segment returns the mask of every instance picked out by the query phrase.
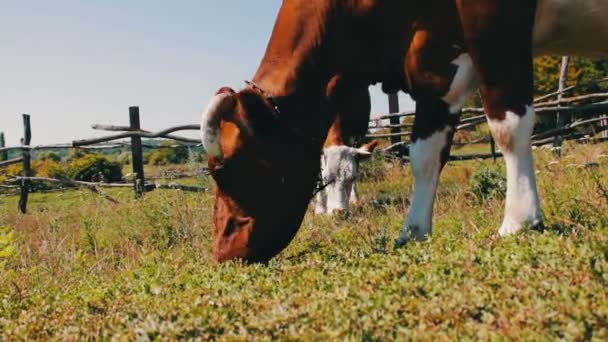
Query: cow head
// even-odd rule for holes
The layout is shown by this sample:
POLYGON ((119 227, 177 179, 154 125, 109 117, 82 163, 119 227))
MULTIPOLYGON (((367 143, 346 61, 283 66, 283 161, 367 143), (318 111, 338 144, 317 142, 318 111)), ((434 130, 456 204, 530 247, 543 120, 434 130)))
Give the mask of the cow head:
POLYGON ((316 208, 316 213, 332 213, 336 211, 344 211, 349 209, 349 202, 353 199, 351 195, 353 191, 355 182, 359 175, 359 162, 370 157, 371 153, 378 143, 375 140, 358 148, 342 145, 331 146, 324 149, 321 158, 322 179, 325 185, 322 196, 322 204, 316 208))
MULTIPOLYGON (((220 261, 237 258, 252 262, 264 262, 278 253, 291 241, 298 229, 312 195, 319 171, 319 155, 323 139, 322 134, 327 132, 331 118, 324 120, 311 120, 316 127, 291 121, 289 117, 278 112, 268 98, 254 88, 249 88, 237 93, 229 88, 220 88, 202 115, 201 131, 202 141, 208 155, 208 163, 211 174, 217 184, 213 223, 214 227, 214 255, 220 261)), ((289 107, 289 101, 285 100, 282 107, 293 113, 298 111, 289 107)), ((321 111, 322 102, 318 101, 316 108, 321 111)))
POLYGON ((201 128, 203 143, 208 152, 210 172, 217 185, 214 213, 214 253, 219 261, 238 258, 250 261, 264 261, 274 256, 288 244, 297 231, 308 206, 319 173, 321 148, 332 120, 325 90, 330 78, 337 74, 344 74, 364 85, 384 80, 387 75, 402 74, 403 56, 407 46, 404 36, 408 26, 403 24, 404 11, 396 9, 404 2, 380 1, 287 0, 282 2, 266 51, 253 78, 265 91, 251 87, 237 93, 227 88, 220 89, 203 115, 201 128), (274 101, 269 100, 268 95, 275 96, 274 101))

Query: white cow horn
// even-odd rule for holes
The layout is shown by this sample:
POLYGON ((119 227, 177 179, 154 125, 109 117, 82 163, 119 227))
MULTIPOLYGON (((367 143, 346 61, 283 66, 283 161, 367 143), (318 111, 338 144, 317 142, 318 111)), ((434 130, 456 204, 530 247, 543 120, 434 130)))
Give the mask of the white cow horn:
POLYGON ((236 99, 234 91, 229 88, 221 88, 212 99, 207 108, 202 114, 201 123, 201 138, 203 146, 209 156, 218 159, 222 159, 223 155, 220 145, 219 134, 219 127, 222 116, 224 114, 234 110, 236 99))

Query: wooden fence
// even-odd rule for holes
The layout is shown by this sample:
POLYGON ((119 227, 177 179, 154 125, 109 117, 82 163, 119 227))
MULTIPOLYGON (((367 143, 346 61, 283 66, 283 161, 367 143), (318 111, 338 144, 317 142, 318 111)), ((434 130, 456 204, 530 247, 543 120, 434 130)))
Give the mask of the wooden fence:
MULTIPOLYGON (((551 130, 536 134, 532 137, 534 145, 542 145, 552 142, 547 140, 559 137, 563 140, 571 140, 575 139, 592 140, 573 132, 576 127, 601 123, 601 127, 595 129, 595 134, 608 130, 608 125, 602 124, 607 118, 603 115, 608 113, 608 93, 598 93, 561 99, 557 101, 540 102, 534 104, 535 111, 538 116, 555 116, 559 114, 563 116, 576 114, 579 119, 575 122, 562 124, 551 130), (579 105, 578 102, 594 99, 602 100, 597 103, 579 105)), ((409 141, 401 141, 403 137, 410 138, 414 124, 410 122, 400 123, 395 123, 395 118, 400 119, 414 117, 415 111, 409 111, 378 116, 371 120, 370 129, 375 130, 390 131, 390 133, 373 133, 366 136, 370 139, 390 139, 391 145, 385 150, 390 150, 403 145, 407 145, 409 141), (388 125, 382 122, 390 120, 388 125)), ((475 115, 483 112, 483 108, 463 108, 462 115, 466 117, 457 125, 457 130, 470 129, 486 123, 486 114, 475 115)), ((481 141, 490 143, 492 138, 488 137, 488 141, 481 141)))
POLYGON ((19 212, 26 213, 28 196, 31 190, 31 182, 44 182, 83 187, 99 193, 99 188, 122 188, 133 187, 136 197, 142 197, 146 192, 158 189, 164 189, 197 192, 205 192, 207 188, 172 183, 168 184, 154 183, 147 183, 144 173, 144 165, 143 148, 183 148, 200 146, 200 140, 170 134, 177 131, 192 130, 199 130, 200 125, 188 125, 174 127, 157 132, 146 131, 141 129, 139 107, 129 107, 129 126, 119 126, 93 125, 92 129, 107 131, 118 131, 123 133, 110 135, 98 138, 82 140, 76 140, 68 144, 59 144, 31 146, 32 133, 29 114, 23 114, 24 137, 21 146, 15 147, 4 147, 4 133, 0 134, 2 138, 0 148, 0 167, 21 163, 23 167, 23 174, 19 176, 11 176, 7 184, 2 185, 3 188, 19 188, 20 192, 19 207, 19 212), (133 171, 133 184, 122 183, 86 182, 70 179, 59 179, 44 177, 33 177, 31 163, 31 152, 35 150, 74 148, 89 150, 100 150, 129 147, 130 151, 133 171), (183 143, 178 145, 146 145, 142 143, 142 138, 164 138, 183 143), (6 154, 10 151, 20 151, 22 156, 8 159, 6 154), (129 142, 119 140, 129 138, 129 142))
MULTIPOLYGON (((145 131, 141 127, 139 107, 129 107, 129 126, 92 125, 92 129, 119 133, 91 139, 78 140, 65 144, 31 146, 32 133, 29 114, 23 114, 23 136, 20 147, 5 147, 4 133, 0 133, 0 167, 21 163, 23 167, 23 175, 11 177, 8 184, 2 184, 0 187, 20 190, 19 210, 24 214, 27 210, 27 202, 32 182, 47 182, 84 187, 99 193, 98 188, 118 188, 133 187, 136 197, 141 197, 148 191, 159 189, 168 189, 201 192, 206 188, 174 184, 147 183, 144 171, 143 148, 179 148, 200 146, 200 140, 185 137, 173 134, 180 131, 198 131, 201 125, 195 124, 172 127, 156 132, 145 131), (133 172, 133 184, 121 183, 85 182, 69 179, 56 179, 41 177, 33 177, 31 165, 31 151, 38 150, 73 148, 92 150, 98 150, 130 147, 133 172), (161 146, 145 145, 141 138, 162 138, 182 143, 177 145, 161 146), (8 151, 21 151, 21 156, 8 159, 8 151)), ((605 114, 608 113, 608 93, 600 93, 564 98, 563 94, 575 87, 562 87, 559 91, 536 99, 534 105, 537 115, 544 116, 550 115, 558 118, 556 128, 533 135, 533 145, 544 145, 567 140, 576 140, 580 142, 598 142, 608 140, 607 136, 595 137, 599 133, 608 131, 605 114), (593 134, 589 136, 576 132, 581 126, 594 126, 593 134), (579 120, 567 124, 562 119, 575 113, 579 120), (593 100, 599 102, 583 104, 580 102, 593 100), (547 100, 555 96, 557 100, 547 100)), ((389 139, 390 145, 383 150, 383 155, 403 161, 408 161, 407 145, 409 136, 413 127, 411 120, 403 122, 403 118, 414 118, 414 111, 400 112, 397 96, 393 94, 388 96, 390 113, 374 117, 370 121, 370 132, 367 139, 389 139)), ((458 130, 472 129, 487 122, 482 108, 465 108, 458 130)), ((452 155, 449 159, 455 161, 477 159, 496 158, 502 155, 494 148, 493 139, 489 138, 474 143, 489 143, 491 150, 487 153, 452 155)), ((467 145, 457 142, 457 146, 467 145)))

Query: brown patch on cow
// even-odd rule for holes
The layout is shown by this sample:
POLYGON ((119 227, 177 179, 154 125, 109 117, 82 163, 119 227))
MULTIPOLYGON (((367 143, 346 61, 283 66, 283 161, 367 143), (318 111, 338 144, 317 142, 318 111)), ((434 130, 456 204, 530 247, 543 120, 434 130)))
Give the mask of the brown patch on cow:
POLYGON ((456 3, 461 20, 466 47, 473 60, 479 78, 481 94, 484 100, 484 107, 489 118, 495 120, 504 120, 507 111, 511 111, 521 116, 525 114, 525 106, 532 103, 533 97, 532 42, 532 35, 534 20, 536 12, 536 1, 516 1, 482 0, 475 1, 457 0, 456 3))
POLYGON ((371 108, 371 101, 367 85, 354 82, 339 76, 335 76, 330 81, 326 90, 330 114, 334 119, 324 143, 324 148, 340 145, 352 145, 352 141, 361 142, 367 133, 371 108))
POLYGON ((220 189, 216 189, 216 199, 214 210, 214 247, 213 252, 216 259, 221 262, 232 259, 246 259, 250 252, 249 243, 252 226, 251 219, 244 216, 239 209, 229 197, 223 195, 220 189))
POLYGON ((243 141, 240 138, 240 130, 238 126, 235 122, 231 121, 221 120, 219 130, 221 144, 220 145, 224 158, 228 158, 233 154, 243 141))

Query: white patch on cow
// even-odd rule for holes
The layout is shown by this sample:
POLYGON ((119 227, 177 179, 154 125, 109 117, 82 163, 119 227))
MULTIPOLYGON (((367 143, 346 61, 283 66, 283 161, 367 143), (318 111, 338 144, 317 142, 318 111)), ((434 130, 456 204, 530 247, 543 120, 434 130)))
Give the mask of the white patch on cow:
POLYGON ((527 106, 525 115, 521 117, 512 112, 507 112, 504 120, 488 120, 490 129, 504 157, 507 170, 507 189, 504 219, 499 231, 500 236, 508 235, 518 231, 527 225, 538 225, 542 219, 536 185, 531 145, 531 136, 534 125, 535 112, 531 106, 527 106))
POLYGON ((222 153, 221 148, 219 142, 218 136, 214 130, 210 129, 206 129, 201 132, 202 136, 202 141, 207 141, 209 142, 203 145, 208 155, 212 156, 218 159, 222 157, 222 153))
POLYGON ((432 224, 433 206, 441 168, 441 162, 440 157, 442 149, 448 144, 448 138, 453 128, 448 126, 442 130, 433 134, 426 139, 419 139, 410 146, 410 157, 412 170, 414 178, 414 190, 411 203, 406 221, 397 241, 399 244, 403 244, 412 238, 420 240, 431 234, 432 224))
POLYGON ((228 97, 233 96, 230 94, 221 93, 214 96, 204 112, 201 113, 201 141, 208 155, 221 159, 223 155, 220 144, 218 135, 219 131, 219 118, 217 114, 218 111, 222 110, 222 106, 228 97))
POLYGON ((450 113, 454 114, 458 114, 464 105, 464 104, 476 88, 475 83, 474 69, 472 60, 468 54, 463 53, 450 63, 458 67, 457 71, 453 79, 449 91, 441 98, 447 105, 448 103, 450 113))

